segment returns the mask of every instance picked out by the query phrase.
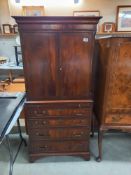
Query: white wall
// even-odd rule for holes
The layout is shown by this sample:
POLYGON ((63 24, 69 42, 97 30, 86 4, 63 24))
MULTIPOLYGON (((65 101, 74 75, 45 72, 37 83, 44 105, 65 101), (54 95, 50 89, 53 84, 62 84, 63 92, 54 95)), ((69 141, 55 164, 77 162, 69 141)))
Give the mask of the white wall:
MULTIPOLYGON (((101 23, 105 22, 115 22, 116 16, 116 10, 118 5, 131 5, 131 0, 81 0, 81 4, 79 5, 74 5, 70 7, 65 7, 64 5, 59 7, 51 7, 49 6, 45 7, 45 15, 54 15, 58 16, 67 15, 73 15, 73 11, 88 10, 100 10, 100 12, 103 17, 103 18, 101 21, 101 23)), ((12 15, 21 15, 22 13, 22 8, 11 4, 10 3, 8 7, 8 1, 13 1, 11 0, 0 0, 0 24, 7 23, 14 23, 14 20, 9 16, 12 15), (9 12, 9 8, 10 6, 10 10, 9 12)), ((15 38, 9 38, 3 39, 5 38, 0 37, 0 56, 7 56, 11 59, 15 59, 14 48, 13 46, 15 45, 15 38)), ((64 3, 65 2, 66 4, 66 0, 62 2, 64 3)), ((47 1, 49 0, 45 0, 47 1)))
MULTIPOLYGON (((73 15, 73 11, 86 10, 99 10, 104 19, 101 20, 101 24, 102 23, 106 21, 111 22, 115 22, 116 18, 116 10, 118 5, 131 5, 131 0, 79 0, 82 2, 79 4, 75 5, 75 4, 70 6, 64 5, 64 2, 67 3, 65 2, 67 1, 63 1, 63 4, 60 6, 45 6, 45 15, 50 16, 56 15, 57 16, 68 16, 73 15)), ((11 15, 22 15, 22 8, 17 5, 16 7, 14 4, 15 3, 9 3, 9 4, 11 15)), ((11 2, 14 0, 9 0, 7 1, 11 2)), ((50 0, 46 0, 47 2, 50 0)), ((59 0, 55 0, 57 1, 59 0)))
POLYGON ((0 56, 4 56, 8 58, 11 62, 15 62, 15 52, 14 47, 16 44, 15 37, 16 39, 15 35, 14 37, 0 37, 0 56))

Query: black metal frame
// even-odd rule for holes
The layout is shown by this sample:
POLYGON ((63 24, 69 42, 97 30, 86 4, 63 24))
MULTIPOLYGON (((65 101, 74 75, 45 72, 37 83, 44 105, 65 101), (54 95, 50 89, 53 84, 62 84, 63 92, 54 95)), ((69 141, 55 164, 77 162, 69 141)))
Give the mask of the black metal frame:
POLYGON ((15 50, 16 63, 17 66, 19 66, 19 56, 17 55, 22 55, 21 51, 18 51, 18 47, 21 48, 20 46, 14 46, 15 50))
POLYGON ((18 118, 17 123, 19 135, 21 140, 15 155, 14 157, 13 154, 11 147, 9 135, 10 134, 6 135, 6 139, 9 153, 10 158, 10 162, 9 175, 13 175, 13 166, 15 162, 21 147, 21 146, 23 142, 26 147, 27 145, 26 140, 24 139, 22 135, 20 123, 18 118))

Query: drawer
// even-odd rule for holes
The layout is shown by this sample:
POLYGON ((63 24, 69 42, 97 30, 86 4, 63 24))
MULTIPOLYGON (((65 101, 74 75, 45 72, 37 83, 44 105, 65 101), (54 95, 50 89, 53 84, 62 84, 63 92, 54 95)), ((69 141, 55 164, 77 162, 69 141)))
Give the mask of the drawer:
POLYGON ((71 108, 69 109, 75 108, 73 109, 78 108, 92 108, 93 104, 93 101, 90 100, 90 102, 69 102, 72 101, 71 99, 70 101, 64 102, 57 101, 57 102, 52 101, 48 102, 50 101, 46 102, 46 101, 39 103, 32 103, 34 102, 30 103, 28 101, 25 105, 25 108, 36 109, 36 108, 41 110, 48 109, 67 109, 71 108))
POLYGON ((76 117, 64 117, 50 118, 46 117, 42 119, 33 119, 27 120, 27 127, 31 129, 34 128, 52 127, 63 127, 78 126, 90 126, 90 117, 78 117, 74 116, 76 117))
POLYGON ((122 114, 116 113, 118 114, 107 114, 105 118, 105 123, 108 124, 112 124, 127 125, 131 125, 131 115, 129 114, 122 114))
POLYGON ((52 139, 50 140, 61 139, 88 139, 88 138, 90 134, 90 129, 86 127, 79 127, 75 128, 58 128, 42 129, 37 129, 29 130, 29 134, 31 141, 32 139, 35 140, 45 140, 52 139))
POLYGON ((89 143, 86 141, 43 141, 35 142, 30 141, 29 148, 30 153, 58 153, 75 152, 85 152, 89 151, 89 143))
POLYGON ((83 108, 71 109, 70 108, 68 109, 64 108, 66 109, 60 109, 62 108, 56 109, 47 109, 41 106, 36 107, 34 106, 32 107, 26 107, 25 113, 26 115, 26 117, 37 118, 41 118, 47 116, 53 116, 51 117, 55 116, 53 117, 60 116, 83 116, 83 115, 87 116, 91 114, 91 109, 87 108, 83 108))

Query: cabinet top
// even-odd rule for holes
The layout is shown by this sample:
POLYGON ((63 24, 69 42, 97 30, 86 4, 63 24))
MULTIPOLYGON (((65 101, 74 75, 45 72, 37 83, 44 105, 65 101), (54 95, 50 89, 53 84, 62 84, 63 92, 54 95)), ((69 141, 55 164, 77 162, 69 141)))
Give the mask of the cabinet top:
POLYGON ((35 23, 42 24, 40 23, 46 24, 46 23, 50 24, 51 23, 58 24, 67 23, 71 23, 71 24, 73 23, 78 24, 76 23, 83 24, 97 24, 102 17, 100 16, 12 16, 16 21, 18 24, 22 24, 25 23, 23 24, 29 23, 27 24, 35 23))

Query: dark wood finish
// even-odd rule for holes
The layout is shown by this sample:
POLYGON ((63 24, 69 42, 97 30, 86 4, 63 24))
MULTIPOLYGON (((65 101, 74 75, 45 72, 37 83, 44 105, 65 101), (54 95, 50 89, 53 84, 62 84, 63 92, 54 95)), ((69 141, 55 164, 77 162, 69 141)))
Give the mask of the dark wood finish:
POLYGON ((98 160, 102 159, 102 138, 103 132, 112 129, 120 130, 125 131, 131 131, 131 38, 122 38, 116 37, 118 38, 101 39, 97 41, 97 45, 99 49, 99 53, 98 58, 99 58, 98 69, 97 75, 98 75, 96 83, 96 92, 95 98, 96 96, 95 111, 96 115, 99 122, 99 156, 98 160))
POLYGON ((92 62, 94 47, 94 38, 97 24, 100 18, 101 17, 15 17, 16 21, 18 24, 21 38, 24 66, 27 97, 27 101, 25 107, 26 123, 29 136, 29 151, 30 161, 33 161, 38 158, 51 155, 68 155, 81 156, 88 160, 90 156, 89 147, 89 141, 92 110, 93 101, 92 78, 92 62))

